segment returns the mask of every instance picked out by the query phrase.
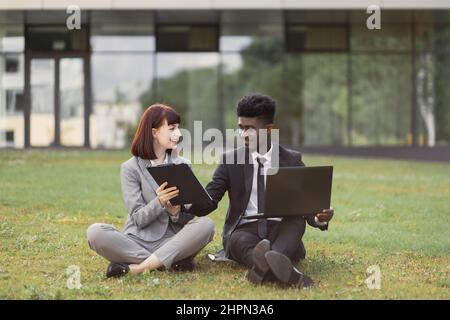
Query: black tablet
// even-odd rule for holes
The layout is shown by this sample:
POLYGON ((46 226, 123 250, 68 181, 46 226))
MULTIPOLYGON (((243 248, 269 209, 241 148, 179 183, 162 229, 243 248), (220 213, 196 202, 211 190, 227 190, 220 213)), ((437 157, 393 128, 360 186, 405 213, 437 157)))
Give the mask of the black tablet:
POLYGON ((168 187, 176 186, 179 190, 179 195, 176 197, 171 199, 170 201, 172 205, 194 204, 206 202, 212 200, 210 196, 198 180, 189 166, 183 163, 184 164, 171 164, 149 167, 147 169, 158 185, 168 182, 168 187))

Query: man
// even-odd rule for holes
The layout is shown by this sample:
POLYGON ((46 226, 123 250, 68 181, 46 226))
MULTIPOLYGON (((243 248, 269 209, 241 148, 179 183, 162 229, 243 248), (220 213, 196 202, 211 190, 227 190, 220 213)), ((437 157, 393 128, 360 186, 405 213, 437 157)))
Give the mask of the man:
POLYGON ((226 257, 230 258, 248 267, 247 278, 252 283, 259 284, 265 281, 277 281, 287 285, 303 287, 312 285, 313 281, 297 269, 292 262, 305 257, 305 250, 301 239, 305 231, 306 222, 312 226, 326 231, 333 214, 333 209, 326 209, 314 216, 306 218, 302 216, 296 217, 269 219, 251 219, 251 215, 261 213, 263 209, 265 181, 264 172, 273 167, 274 159, 279 159, 279 167, 290 166, 304 166, 300 153, 272 143, 271 134, 273 126, 276 104, 272 98, 259 94, 245 96, 238 102, 237 109, 238 122, 240 135, 244 143, 244 147, 235 149, 225 154, 221 163, 217 168, 211 181, 206 188, 213 201, 202 204, 194 204, 188 211, 196 215, 206 215, 215 210, 219 202, 227 190, 229 197, 229 206, 224 225, 222 237, 226 257), (245 163, 239 165, 237 159, 244 154, 245 163), (268 134, 263 134, 265 129, 268 134), (278 157, 274 152, 279 152, 278 157))

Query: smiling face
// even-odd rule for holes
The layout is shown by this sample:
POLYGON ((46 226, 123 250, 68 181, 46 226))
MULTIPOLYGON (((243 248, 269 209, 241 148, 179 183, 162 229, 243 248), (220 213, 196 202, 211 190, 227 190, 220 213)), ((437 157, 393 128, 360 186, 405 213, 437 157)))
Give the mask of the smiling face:
POLYGON ((162 147, 166 149, 175 149, 179 141, 181 134, 179 128, 179 123, 173 124, 168 125, 167 119, 165 119, 162 125, 158 128, 152 128, 152 132, 154 140, 154 143, 158 143, 162 147))

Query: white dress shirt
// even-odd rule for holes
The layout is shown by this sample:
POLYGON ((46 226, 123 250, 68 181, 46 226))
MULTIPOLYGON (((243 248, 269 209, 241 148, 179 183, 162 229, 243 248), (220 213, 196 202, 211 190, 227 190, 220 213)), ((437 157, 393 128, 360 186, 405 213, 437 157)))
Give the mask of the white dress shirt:
MULTIPOLYGON (((161 165, 161 164, 157 164, 155 160, 150 160, 151 166, 154 166, 152 167, 156 166, 161 165)), ((164 160, 162 164, 167 164, 168 164, 168 159, 167 152, 164 159, 164 160)))
MULTIPOLYGON (((249 216, 257 214, 263 212, 258 212, 258 189, 257 184, 258 176, 258 166, 257 157, 264 161, 263 162, 264 182, 266 182, 266 174, 268 169, 271 168, 271 164, 273 148, 273 144, 267 153, 262 155, 255 151, 251 155, 254 168, 253 172, 252 187, 250 196, 248 204, 244 214, 245 216, 249 216)), ((242 219, 240 223, 245 223, 255 221, 258 219, 242 219)), ((268 218, 271 220, 276 220, 280 221, 280 218, 268 218)))
MULTIPOLYGON (((248 204, 244 214, 245 216, 249 216, 257 214, 263 212, 258 212, 258 190, 257 186, 258 174, 258 165, 257 158, 262 158, 263 162, 264 181, 266 184, 267 176, 267 171, 271 168, 271 164, 273 148, 273 143, 270 149, 266 154, 262 155, 255 151, 251 153, 254 168, 253 173, 252 188, 248 204)), ((327 225, 327 222, 320 222, 316 216, 314 220, 318 226, 323 226, 327 225)), ((256 221, 258 219, 242 219, 240 224, 256 221)), ((281 218, 267 218, 270 220, 281 221, 281 218)))

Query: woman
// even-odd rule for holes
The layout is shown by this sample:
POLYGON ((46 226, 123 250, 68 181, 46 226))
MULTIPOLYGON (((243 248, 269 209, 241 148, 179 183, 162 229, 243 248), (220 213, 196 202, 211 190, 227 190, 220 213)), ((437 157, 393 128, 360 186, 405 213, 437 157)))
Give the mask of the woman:
POLYGON ((193 257, 212 240, 214 233, 214 225, 211 219, 204 217, 196 217, 183 211, 180 206, 172 206, 170 200, 178 195, 178 191, 176 187, 167 188, 167 183, 158 186, 148 171, 147 167, 170 163, 188 163, 186 159, 178 156, 176 150, 180 135, 180 116, 175 110, 168 106, 160 104, 154 104, 147 109, 142 116, 133 141, 131 149, 133 157, 121 165, 121 184, 124 202, 128 210, 128 217, 123 232, 118 231, 114 226, 107 224, 95 223, 88 228, 87 235, 90 248, 111 262, 108 267, 106 273, 107 277, 123 276, 127 273, 137 274, 147 270, 158 269, 164 267, 168 270, 194 270, 193 257))

